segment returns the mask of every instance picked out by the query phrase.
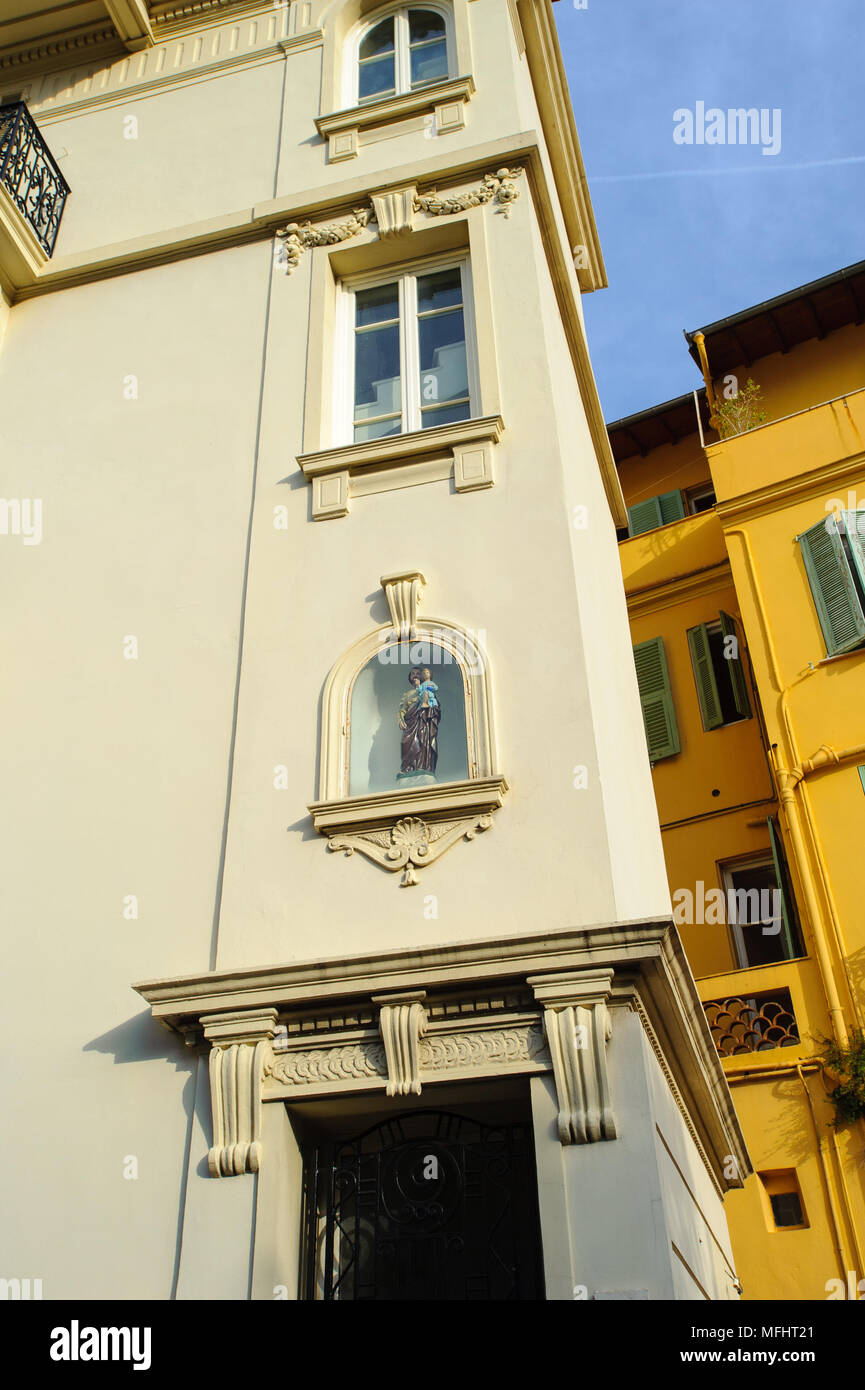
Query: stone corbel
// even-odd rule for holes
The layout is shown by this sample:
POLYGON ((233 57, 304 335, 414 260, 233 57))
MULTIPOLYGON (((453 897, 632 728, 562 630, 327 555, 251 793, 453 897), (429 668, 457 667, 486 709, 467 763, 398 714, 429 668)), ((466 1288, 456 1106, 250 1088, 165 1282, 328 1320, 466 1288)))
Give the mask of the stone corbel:
POLYGON ((417 616, 422 593, 427 581, 422 572, 415 570, 408 570, 380 577, 380 582, 387 601, 395 634, 400 641, 414 640, 416 633, 417 616))
POLYGON ((583 973, 529 977, 528 982, 544 1009, 544 1026, 552 1061, 558 1101, 558 1134, 563 1145, 616 1139, 616 1124, 612 1106, 606 1060, 606 1048, 612 1030, 607 1003, 614 973, 611 969, 583 973))
POLYGON ((274 1008, 205 1015, 200 1020, 205 1038, 211 1045, 209 1064, 213 1134, 213 1144, 208 1154, 208 1168, 212 1177, 234 1176, 259 1171, 261 1155, 261 1091, 265 1065, 271 1055, 271 1043, 278 1014, 274 1008))
POLYGON ((379 1028, 384 1045, 388 1076, 386 1091, 387 1096, 421 1094, 419 1051, 420 1039, 426 1031, 427 1018, 422 1002, 425 997, 425 990, 391 995, 373 996, 373 1002, 380 1005, 379 1028))

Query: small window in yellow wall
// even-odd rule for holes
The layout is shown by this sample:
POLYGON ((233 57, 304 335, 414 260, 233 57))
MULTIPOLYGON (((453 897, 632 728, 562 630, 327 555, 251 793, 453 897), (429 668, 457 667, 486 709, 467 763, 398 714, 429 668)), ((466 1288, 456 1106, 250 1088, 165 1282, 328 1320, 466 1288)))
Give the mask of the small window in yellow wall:
POLYGON ((809 1228, 809 1223, 807 1219, 795 1169, 766 1171, 757 1173, 764 1192, 767 1224, 770 1231, 783 1231, 809 1228))

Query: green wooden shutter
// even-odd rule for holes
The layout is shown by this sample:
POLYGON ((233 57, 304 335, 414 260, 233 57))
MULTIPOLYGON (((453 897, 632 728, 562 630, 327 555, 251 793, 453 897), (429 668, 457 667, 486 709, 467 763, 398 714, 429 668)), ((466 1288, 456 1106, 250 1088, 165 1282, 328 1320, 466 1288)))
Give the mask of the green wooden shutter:
POLYGON ((865 638, 865 614, 857 593, 849 561, 843 547, 835 519, 830 516, 797 537, 802 550, 803 560, 829 655, 851 650, 861 644, 865 638))
POLYGON ((675 490, 659 495, 658 500, 661 514, 662 524, 666 524, 670 522, 685 518, 685 509, 683 496, 680 490, 675 490))
POLYGON ((844 511, 842 514, 844 529, 853 563, 854 569, 859 580, 861 587, 865 590, 865 511, 844 511))
POLYGON ((704 728, 710 730, 720 727, 724 722, 720 698, 713 669, 708 633, 705 625, 702 624, 687 631, 696 686, 704 728))
MULTIPOLYGON (((741 719, 751 717, 751 711, 742 659, 738 656, 734 658, 725 658, 729 671, 734 702, 737 713, 741 719)), ((739 640, 736 621, 722 610, 719 615, 722 633, 725 639, 731 636, 737 639, 737 652, 739 640)))
POLYGON ((628 508, 629 528, 632 537, 656 528, 662 524, 659 501, 656 496, 645 501, 634 505, 628 508))
POLYGON ((790 901, 789 878, 783 846, 773 817, 768 817, 768 826, 773 860, 778 886, 781 893, 782 915, 782 935, 787 953, 786 959, 793 959, 799 952, 794 944, 793 915, 792 902, 790 901))
POLYGON ((653 764, 660 759, 680 753, 680 741, 668 673, 663 640, 659 637, 636 645, 633 651, 650 760, 653 764))
POLYGON ((628 508, 629 526, 631 537, 639 535, 675 520, 682 519, 685 514, 683 497, 679 489, 667 493, 655 496, 628 508))

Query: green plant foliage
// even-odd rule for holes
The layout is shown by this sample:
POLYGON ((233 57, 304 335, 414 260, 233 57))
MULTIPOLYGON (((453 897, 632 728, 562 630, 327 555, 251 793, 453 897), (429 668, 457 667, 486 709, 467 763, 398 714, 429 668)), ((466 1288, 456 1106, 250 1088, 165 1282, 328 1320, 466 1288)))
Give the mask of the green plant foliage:
POLYGON ((849 1045, 844 1049, 834 1043, 830 1043, 824 1056, 824 1065, 838 1083, 829 1093, 829 1098, 835 1106, 835 1118, 833 1123, 837 1127, 865 1117, 865 1033, 857 1029, 852 1035, 849 1045))
POLYGON ((753 379, 749 377, 745 385, 732 397, 723 401, 715 406, 715 415, 718 421, 718 431, 722 439, 727 439, 763 424, 766 419, 765 412, 760 410, 762 399, 762 388, 754 383, 753 379))

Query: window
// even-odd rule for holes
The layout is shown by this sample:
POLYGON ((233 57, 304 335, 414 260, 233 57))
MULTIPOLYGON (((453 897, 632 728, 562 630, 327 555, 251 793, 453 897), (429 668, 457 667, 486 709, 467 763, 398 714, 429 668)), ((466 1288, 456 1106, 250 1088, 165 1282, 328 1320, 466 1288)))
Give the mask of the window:
POLYGON ((358 50, 358 75, 357 98, 359 104, 410 92, 447 78, 449 74, 449 62, 447 21, 443 10, 411 7, 398 9, 376 22, 363 33, 358 50))
POLYGON ((457 263, 432 267, 422 266, 386 280, 360 281, 343 287, 348 303, 351 398, 349 439, 360 442, 467 420, 478 414, 474 359, 467 330, 470 305, 470 279, 467 259, 457 263))
POLYGON ((708 731, 751 717, 751 712, 746 682, 739 652, 739 642, 734 619, 722 611, 718 621, 699 625, 689 630, 687 634, 704 729, 708 731))
POLYGON ((663 640, 659 637, 634 646, 633 651, 649 755, 651 764, 679 753, 680 743, 667 666, 663 640))
POLYGON ((797 537, 826 645, 828 655, 835 655, 865 645, 865 511, 842 511, 836 516, 830 516, 797 537))
POLYGON ((783 845, 774 820, 770 817, 768 821, 770 849, 768 854, 721 865, 727 901, 727 917, 733 931, 738 967, 746 968, 791 960, 803 954, 795 907, 783 845))
POLYGON ((809 1224, 807 1220, 795 1169, 760 1172, 758 1175, 768 1202, 769 1230, 775 1230, 808 1228, 809 1224))
POLYGON ((685 498, 688 515, 697 515, 714 508, 716 501, 714 486, 711 482, 702 484, 685 490, 685 498))
POLYGON ((684 497, 679 489, 652 497, 628 507, 629 529, 632 537, 685 517, 684 497))

